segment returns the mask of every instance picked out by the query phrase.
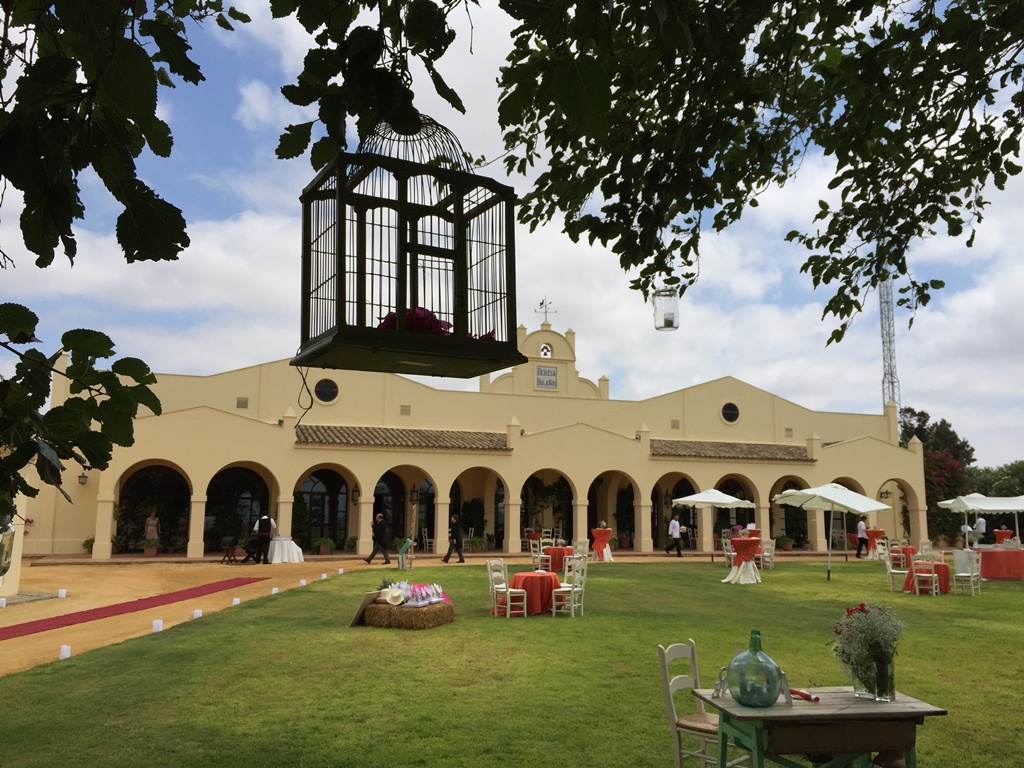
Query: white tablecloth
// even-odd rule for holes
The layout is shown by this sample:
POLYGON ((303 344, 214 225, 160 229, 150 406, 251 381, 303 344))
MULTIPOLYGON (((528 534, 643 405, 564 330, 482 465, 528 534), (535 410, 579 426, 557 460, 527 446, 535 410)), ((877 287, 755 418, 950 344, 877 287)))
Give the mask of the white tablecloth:
POLYGON ((758 571, 753 561, 747 561, 738 566, 733 565, 727 578, 722 580, 723 583, 750 584, 762 582, 758 571))
POLYGON ((303 562, 304 560, 301 549, 292 541, 290 537, 273 537, 270 544, 269 555, 271 563, 294 562, 303 562))

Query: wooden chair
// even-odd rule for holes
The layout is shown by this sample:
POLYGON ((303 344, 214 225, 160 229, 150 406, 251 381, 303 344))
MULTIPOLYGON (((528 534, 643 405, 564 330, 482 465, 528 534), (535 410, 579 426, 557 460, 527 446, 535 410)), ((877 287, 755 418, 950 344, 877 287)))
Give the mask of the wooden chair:
POLYGON ((533 538, 535 539, 528 539, 533 570, 538 570, 538 561, 542 551, 540 545, 540 539, 533 538))
POLYGON ((239 562, 235 554, 236 547, 238 546, 238 538, 223 537, 222 542, 222 547, 223 555, 221 563, 236 564, 239 562))
POLYGON ((919 595, 926 593, 936 596, 940 592, 939 578, 933 567, 928 567, 930 564, 924 561, 912 561, 910 565, 913 575, 914 592, 919 595))
POLYGON ((435 545, 435 539, 428 536, 428 529, 425 527, 421 527, 421 545, 424 552, 433 552, 435 545))
POLYGON ((760 546, 761 552, 754 555, 755 565, 762 569, 774 569, 775 546, 774 540, 768 539, 762 541, 760 546))
POLYGON ((502 615, 509 619, 515 613, 523 617, 527 616, 526 590, 520 589, 514 589, 509 586, 506 564, 500 560, 486 560, 493 615, 497 618, 502 615))
POLYGON ((892 563, 891 557, 887 552, 884 556, 880 555, 884 562, 886 570, 890 591, 893 592, 901 591, 903 584, 903 578, 909 572, 905 569, 894 569, 892 563))
POLYGON ((586 580, 588 561, 585 555, 575 555, 564 558, 563 565, 564 569, 563 576, 560 586, 565 587, 571 586, 571 574, 577 570, 581 571, 584 584, 586 580))
MULTIPOLYGON (((689 691, 700 686, 696 649, 694 641, 690 639, 685 643, 678 643, 665 647, 659 644, 658 651, 665 705, 673 738, 675 768, 683 768, 684 758, 693 757, 698 761, 699 768, 709 768, 717 765, 718 721, 717 713, 707 713, 702 702, 689 695, 685 699, 696 702, 696 711, 691 714, 680 715, 676 710, 675 695, 678 691, 689 691), (670 675, 670 664, 679 660, 688 662, 688 668, 684 674, 670 675), (695 738, 699 744, 696 749, 688 746, 683 739, 695 738)), ((728 767, 747 763, 750 755, 744 755, 727 763, 728 767)))
POLYGON ((586 539, 580 539, 578 540, 574 540, 572 545, 573 549, 573 555, 583 555, 585 558, 588 554, 589 548, 589 541, 586 539))
POLYGON ((981 595, 981 580, 980 576, 981 564, 981 553, 974 550, 955 550, 953 554, 954 565, 952 579, 951 590, 953 594, 981 595))
POLYGON ((552 571, 552 557, 549 555, 541 554, 538 558, 537 568, 534 570, 543 571, 552 571))
POLYGON ((724 537, 720 538, 727 567, 732 568, 734 563, 735 553, 732 549, 731 541, 731 537, 724 537))
POLYGON ((581 616, 583 612, 583 599, 585 588, 585 572, 580 569, 573 569, 568 579, 568 586, 564 585, 552 590, 552 606, 551 610, 552 616, 562 613, 567 613, 574 618, 578 609, 581 616))

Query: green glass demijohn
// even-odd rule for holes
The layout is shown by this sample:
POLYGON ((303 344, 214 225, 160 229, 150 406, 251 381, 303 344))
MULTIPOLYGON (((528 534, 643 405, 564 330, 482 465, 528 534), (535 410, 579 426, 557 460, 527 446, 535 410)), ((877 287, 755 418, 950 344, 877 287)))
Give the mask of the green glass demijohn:
POLYGON ((778 664, 761 650, 761 638, 759 630, 752 630, 750 640, 749 649, 736 655, 729 665, 727 673, 727 682, 730 693, 734 699, 742 705, 752 707, 768 707, 775 703, 781 693, 782 681, 782 673, 778 664))

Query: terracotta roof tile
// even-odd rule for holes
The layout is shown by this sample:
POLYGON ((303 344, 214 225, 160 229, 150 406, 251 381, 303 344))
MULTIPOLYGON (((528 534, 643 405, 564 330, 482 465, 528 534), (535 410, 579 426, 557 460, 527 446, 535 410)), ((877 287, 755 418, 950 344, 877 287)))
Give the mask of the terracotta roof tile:
POLYGON ((650 443, 651 456, 698 458, 763 460, 778 461, 809 461, 806 446, 799 446, 755 443, 735 443, 703 441, 666 440, 652 439, 650 443))
POLYGON ((296 429, 296 443, 308 445, 326 445, 440 450, 506 452, 510 450, 507 445, 507 435, 503 433, 370 427, 307 425, 299 425, 296 429))

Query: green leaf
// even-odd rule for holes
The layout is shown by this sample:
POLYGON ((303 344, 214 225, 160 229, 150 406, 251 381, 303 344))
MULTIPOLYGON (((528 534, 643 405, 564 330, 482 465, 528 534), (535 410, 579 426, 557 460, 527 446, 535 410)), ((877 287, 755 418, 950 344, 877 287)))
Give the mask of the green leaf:
POLYGON ((126 357, 116 360, 111 366, 111 370, 115 373, 121 376, 125 376, 140 384, 152 384, 156 382, 156 378, 146 363, 138 358, 132 357, 126 357))
POLYGON ((38 316, 26 307, 13 303, 1 303, 0 308, 0 333, 14 344, 22 344, 29 343, 34 340, 34 333, 38 324, 38 316))
POLYGON ((608 75, 593 56, 581 55, 562 66, 557 67, 553 75, 554 100, 570 120, 576 124, 582 134, 595 137, 606 135, 608 128, 608 114, 611 104, 611 90, 608 75))
POLYGON ((115 43, 113 55, 99 82, 96 94, 97 102, 115 109, 128 118, 143 123, 153 120, 155 115, 157 83, 153 62, 143 48, 133 40, 121 38, 115 43))
POLYGON ((73 354, 79 354, 94 358, 104 358, 112 356, 114 352, 114 345, 110 337, 101 332, 85 329, 74 329, 65 332, 62 336, 62 345, 64 349, 73 354))
POLYGON ((279 159, 292 159, 302 155, 310 144, 313 121, 286 126, 285 133, 281 135, 277 149, 276 154, 279 159))
POLYGON ((162 23, 157 19, 145 19, 139 23, 139 34, 150 36, 157 45, 158 51, 153 55, 153 60, 165 62, 171 71, 190 83, 197 84, 205 79, 198 64, 188 57, 188 53, 191 49, 190 45, 182 34, 168 24, 162 23))
POLYGON ((117 219, 116 232, 118 241, 128 262, 140 260, 176 260, 181 251, 188 247, 190 241, 186 233, 186 223, 180 209, 163 200, 141 182, 137 181, 126 195, 125 210, 117 219))

